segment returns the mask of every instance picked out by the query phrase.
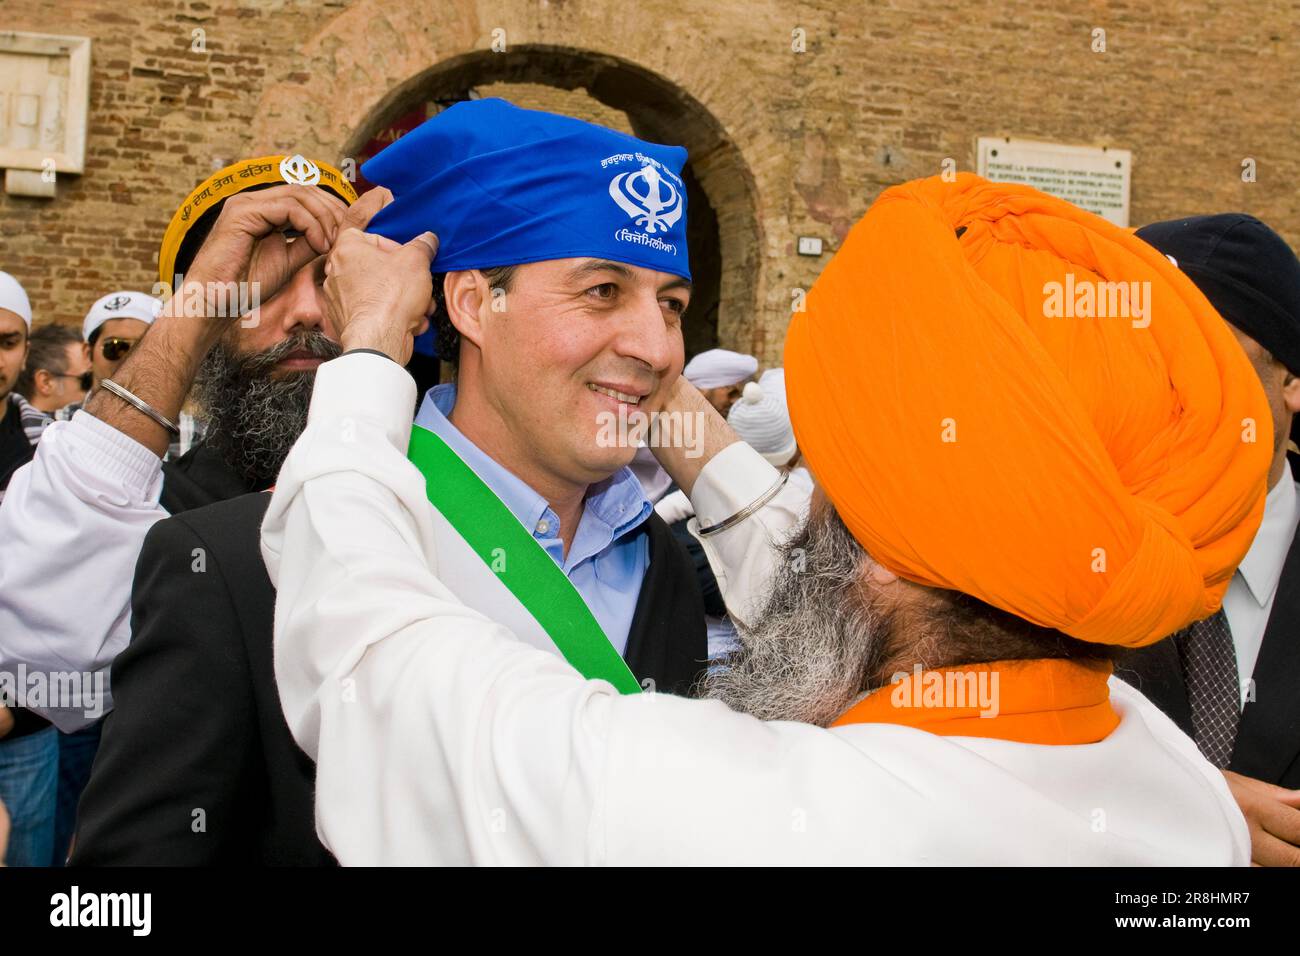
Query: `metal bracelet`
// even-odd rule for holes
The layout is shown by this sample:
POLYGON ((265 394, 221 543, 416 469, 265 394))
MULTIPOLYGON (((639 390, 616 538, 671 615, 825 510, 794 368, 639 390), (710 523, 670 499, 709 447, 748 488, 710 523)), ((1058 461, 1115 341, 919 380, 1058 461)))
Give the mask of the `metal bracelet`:
POLYGON ((100 386, 129 404, 164 428, 174 437, 179 437, 180 431, 179 427, 164 416, 147 403, 111 379, 105 379, 100 381, 100 386))
POLYGON ((701 536, 707 536, 722 532, 734 526, 754 514, 770 501, 785 485, 789 476, 788 472, 782 474, 775 484, 759 498, 731 516, 721 522, 707 527, 699 527, 696 532, 701 536))

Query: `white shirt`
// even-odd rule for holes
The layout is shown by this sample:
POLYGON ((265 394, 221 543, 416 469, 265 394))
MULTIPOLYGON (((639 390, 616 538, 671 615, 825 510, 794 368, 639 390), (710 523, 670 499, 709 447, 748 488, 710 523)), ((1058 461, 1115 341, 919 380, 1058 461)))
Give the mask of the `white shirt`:
POLYGON ((108 666, 129 641, 131 587, 136 562, 149 527, 168 515, 159 504, 162 485, 161 461, 156 454, 83 410, 68 421, 56 421, 45 429, 33 460, 15 473, 0 508, 0 672, 11 674, 41 672, 70 692, 51 707, 30 707, 67 733, 85 726, 111 707, 111 692, 94 701, 81 696, 107 687, 108 666))
POLYGON ((1241 689, 1241 699, 1243 708, 1251 689, 1250 678, 1253 674, 1272 609, 1282 571, 1300 523, 1297 490, 1288 465, 1286 473, 1268 493, 1261 525, 1250 548, 1231 581, 1222 603, 1235 646, 1241 689))
MULTIPOLYGON (((316 761, 317 833, 343 864, 889 864, 1246 864, 1249 834, 1221 774, 1202 759, 1191 741, 1136 691, 1115 680, 1112 692, 1121 725, 1099 744, 1057 747, 934 735, 912 728, 879 724, 827 729, 789 722, 761 722, 719 704, 655 694, 620 696, 605 682, 584 680, 558 656, 519 642, 506 628, 461 604, 440 581, 423 478, 405 457, 415 385, 400 367, 372 353, 343 356, 319 369, 307 428, 284 465, 263 528, 262 549, 276 593, 275 668, 286 720, 297 741, 316 761)), ((764 548, 764 524, 742 522, 750 548, 764 548)))
MULTIPOLYGON (((15 472, 0 506, 0 675, 41 674, 68 692, 55 707, 30 706, 65 732, 77 731, 112 709, 109 669, 114 658, 129 643, 131 594, 135 566, 149 528, 169 515, 159 504, 163 481, 161 460, 149 449, 90 414, 78 410, 68 421, 55 421, 46 427, 32 461, 15 472), (87 699, 85 694, 104 692, 101 697, 87 699)), ((751 457, 719 456, 704 469, 704 485, 747 487, 756 471, 763 477, 771 467, 751 450, 751 457)))
POLYGON ((692 489, 691 502, 695 516, 688 523, 688 529, 702 544, 731 618, 740 625, 756 618, 766 598, 765 584, 776 575, 780 544, 797 528, 808 511, 812 490, 811 476, 806 468, 796 468, 776 495, 758 512, 733 527, 704 537, 699 534, 701 523, 706 527, 721 523, 764 495, 780 477, 779 471, 744 442, 735 442, 716 455, 702 472, 692 489))
MULTIPOLYGON (((711 506, 721 510, 711 523, 716 523, 735 513, 748 502, 742 502, 726 514, 722 513, 734 499, 714 490, 731 476, 744 476, 743 486, 748 489, 759 479, 776 478, 780 473, 758 454, 751 455, 744 442, 736 442, 746 448, 734 453, 716 456, 698 478, 694 494, 705 501, 716 499, 711 506)), ((768 520, 787 520, 796 524, 806 514, 813 490, 812 475, 805 466, 797 466, 789 471, 787 483, 775 501, 776 512, 768 512, 768 520)), ((710 536, 700 536, 698 521, 690 521, 686 527, 703 544, 706 556, 717 580, 725 603, 749 599, 749 587, 741 598, 734 584, 729 588, 722 586, 727 577, 723 563, 727 559, 738 560, 746 546, 732 548, 725 556, 707 543, 710 536)), ((706 614, 706 625, 709 661, 719 661, 735 647, 737 636, 735 626, 730 616, 719 617, 706 614)), ((680 488, 655 504, 655 511, 669 524, 694 517, 694 504, 680 488)), ((762 601, 761 587, 753 587, 753 600, 762 601)), ((774 533, 767 542, 775 546, 780 536, 774 533)), ((743 543, 743 531, 732 537, 743 543)), ((752 573, 769 573, 766 569, 753 569, 752 573)), ((761 490, 749 500, 755 500, 762 495, 761 490)))

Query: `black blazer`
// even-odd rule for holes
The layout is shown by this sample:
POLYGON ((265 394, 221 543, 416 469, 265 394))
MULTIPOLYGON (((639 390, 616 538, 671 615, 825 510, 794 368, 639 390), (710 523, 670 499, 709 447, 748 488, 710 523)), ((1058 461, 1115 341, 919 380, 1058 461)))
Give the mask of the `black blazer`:
POLYGON ((172 515, 196 509, 212 503, 229 500, 250 492, 263 490, 267 485, 253 486, 235 473, 217 450, 207 443, 200 443, 178 459, 163 461, 162 470, 164 478, 160 498, 160 506, 172 515))
MULTIPOLYGON (((1288 552, 1254 671, 1255 699, 1245 703, 1228 770, 1291 789, 1300 788, 1300 534, 1296 535, 1288 552)), ((1126 652, 1116 664, 1116 674, 1140 690, 1191 737, 1192 731, 1191 710, 1182 665, 1172 637, 1149 647, 1126 652)))
MULTIPOLYGON (((294 743, 281 709, 273 672, 272 623, 275 596, 259 551, 259 531, 270 495, 248 494, 159 521, 148 534, 137 567, 133 594, 132 641, 113 664, 114 711, 107 717, 102 742, 80 806, 73 865, 169 864, 324 865, 334 861, 314 835, 314 764, 294 743)), ((704 614, 691 560, 660 518, 653 514, 643 527, 650 539, 650 563, 637 603, 625 657, 635 676, 660 690, 686 694, 704 668, 707 654, 704 614)))

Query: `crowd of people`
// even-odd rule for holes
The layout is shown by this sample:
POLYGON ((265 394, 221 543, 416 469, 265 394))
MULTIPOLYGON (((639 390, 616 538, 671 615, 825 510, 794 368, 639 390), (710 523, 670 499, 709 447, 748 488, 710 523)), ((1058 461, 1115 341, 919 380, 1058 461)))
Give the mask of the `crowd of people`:
POLYGON ((1291 426, 1300 407, 1300 261, 1275 230, 1245 213, 1199 214, 1125 230, 1032 188, 946 174, 886 189, 843 241, 790 323, 779 368, 725 348, 684 355, 691 290, 683 149, 490 98, 453 104, 369 160, 361 196, 336 167, 300 156, 251 157, 214 173, 183 199, 159 245, 160 298, 124 288, 91 303, 81 329, 39 320, 42 302, 0 271, 0 810, 7 865, 795 863, 844 864, 1300 865, 1300 547, 1291 426), (1139 284, 1148 298, 1141 322, 1119 309, 1062 314, 1044 301, 1065 280, 1102 301, 1139 284), (453 371, 449 381, 429 380, 432 355, 453 371))

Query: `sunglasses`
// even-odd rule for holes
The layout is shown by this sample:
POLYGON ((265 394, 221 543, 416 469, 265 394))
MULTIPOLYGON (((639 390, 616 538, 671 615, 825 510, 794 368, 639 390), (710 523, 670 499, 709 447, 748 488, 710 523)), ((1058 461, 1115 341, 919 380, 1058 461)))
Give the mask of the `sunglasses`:
POLYGON ((101 352, 104 358, 109 361, 117 361, 124 357, 135 344, 136 340, 117 337, 108 337, 103 340, 101 346, 101 352))
POLYGON ((78 375, 70 373, 49 373, 52 377, 63 378, 72 378, 77 380, 80 390, 85 391, 89 391, 93 382, 93 371, 87 371, 78 375))

